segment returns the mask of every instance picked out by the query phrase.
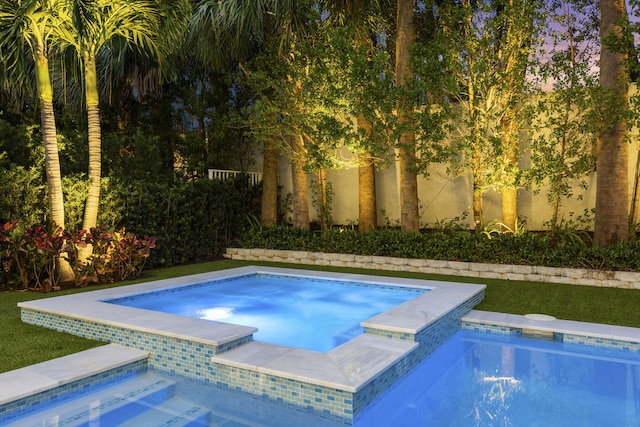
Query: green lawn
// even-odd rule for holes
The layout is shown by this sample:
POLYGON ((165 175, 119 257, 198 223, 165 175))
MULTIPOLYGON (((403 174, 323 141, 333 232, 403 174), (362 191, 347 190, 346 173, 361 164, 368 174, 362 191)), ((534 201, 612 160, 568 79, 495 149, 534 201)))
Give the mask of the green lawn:
MULTIPOLYGON (((640 327, 640 290, 629 290, 528 282, 505 281, 492 279, 474 279, 470 278, 347 268, 332 268, 287 264, 263 263, 223 260, 212 262, 147 271, 141 279, 119 283, 111 286, 121 286, 142 282, 249 265, 259 265, 322 270, 375 275, 479 283, 487 285, 485 300, 475 308, 483 310, 518 314, 537 313, 547 314, 562 319, 640 327)), ((0 292, 0 340, 1 346, 0 373, 101 345, 104 343, 21 323, 17 303, 24 301, 98 289, 90 287, 46 294, 26 292, 0 292)))

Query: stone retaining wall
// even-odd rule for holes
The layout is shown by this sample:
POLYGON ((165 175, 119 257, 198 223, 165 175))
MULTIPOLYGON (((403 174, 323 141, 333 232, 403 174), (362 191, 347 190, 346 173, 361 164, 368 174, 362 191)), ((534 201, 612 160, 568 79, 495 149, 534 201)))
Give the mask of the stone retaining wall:
POLYGON ((529 281, 633 289, 640 289, 640 273, 636 272, 595 270, 589 269, 561 268, 538 266, 491 264, 419 259, 411 259, 388 257, 299 251, 255 249, 227 248, 225 258, 238 260, 274 262, 339 267, 344 267, 412 272, 433 274, 529 281))

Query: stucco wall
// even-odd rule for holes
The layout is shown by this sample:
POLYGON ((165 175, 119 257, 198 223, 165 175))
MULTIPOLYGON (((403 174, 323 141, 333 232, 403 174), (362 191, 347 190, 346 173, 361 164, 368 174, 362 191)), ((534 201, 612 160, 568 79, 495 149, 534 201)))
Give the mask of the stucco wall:
MULTIPOLYGON (((429 167, 429 177, 418 176, 418 193, 420 205, 421 226, 431 226, 439 222, 446 222, 467 213, 465 223, 472 229, 472 190, 470 177, 455 177, 447 175, 447 164, 434 164, 429 167)), ((334 193, 332 206, 333 223, 341 225, 357 224, 358 216, 358 171, 356 165, 340 169, 327 171, 327 179, 332 185, 334 193)), ((379 225, 385 225, 388 221, 392 225, 399 224, 400 214, 399 195, 395 163, 391 161, 389 167, 376 172, 376 188, 378 219, 379 225)), ((547 199, 547 189, 543 187, 535 192, 531 189, 519 189, 518 194, 518 202, 519 216, 524 219, 528 230, 546 230, 545 223, 552 218, 552 209, 547 199)), ((573 198, 562 200, 559 217, 567 221, 595 208, 596 171, 586 178, 587 189, 581 189, 577 181, 573 187, 573 198)), ((501 220, 501 194, 490 190, 485 193, 483 201, 484 221, 501 220)), ((279 160, 278 173, 282 199, 292 193, 291 170, 288 160, 284 156, 279 160)), ((638 156, 637 129, 633 129, 629 148, 629 194, 631 198, 634 181, 636 160, 638 156)), ((310 219, 318 219, 317 209, 313 206, 311 182, 316 177, 309 175, 309 201, 310 219)), ((342 149, 334 153, 344 164, 348 164, 353 155, 348 149, 342 149)), ((521 169, 525 170, 530 167, 527 148, 523 147, 520 162, 521 169)), ((259 149, 255 158, 254 171, 262 171, 262 161, 259 149)))

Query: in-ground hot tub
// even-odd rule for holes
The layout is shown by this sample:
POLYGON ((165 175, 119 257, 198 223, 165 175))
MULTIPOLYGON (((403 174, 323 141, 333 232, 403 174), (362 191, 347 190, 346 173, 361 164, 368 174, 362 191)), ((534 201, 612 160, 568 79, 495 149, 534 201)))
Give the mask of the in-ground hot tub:
POLYGON ((153 368, 204 380, 222 387, 240 390, 301 407, 328 417, 351 421, 372 401, 459 329, 461 317, 482 300, 485 286, 480 285, 262 267, 244 267, 203 274, 20 303, 23 321, 90 338, 119 344, 150 352, 149 365, 153 368), (134 300, 141 295, 180 292, 183 288, 232 280, 251 276, 283 276, 290 280, 328 281, 331 285, 424 290, 412 298, 360 322, 363 332, 329 351, 316 351, 255 340, 256 327, 209 320, 114 304, 113 301, 134 300))

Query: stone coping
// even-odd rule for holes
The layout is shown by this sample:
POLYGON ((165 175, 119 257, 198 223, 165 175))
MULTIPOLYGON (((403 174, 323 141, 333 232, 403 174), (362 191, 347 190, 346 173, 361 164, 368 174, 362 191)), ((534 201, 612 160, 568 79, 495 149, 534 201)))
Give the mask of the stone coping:
POLYGON ((18 303, 20 308, 49 313, 107 325, 169 336, 175 338, 184 338, 197 342, 218 347, 251 335, 258 329, 249 327, 227 323, 187 317, 172 314, 139 309, 105 302, 106 301, 163 289, 174 286, 185 286, 217 279, 243 275, 250 271, 245 269, 231 269, 155 281, 132 285, 80 293, 18 303))
POLYGON ((148 352, 127 348, 113 344, 103 346, 40 363, 0 374, 0 405, 15 401, 45 391, 50 390, 81 379, 148 358, 148 352))
POLYGON ((213 357, 212 362, 302 382, 355 393, 387 369, 405 357, 419 345, 415 342, 394 340, 363 334, 325 353, 306 350, 255 341, 213 357))
MULTIPOLYGON (((284 378, 328 387, 355 393, 372 381, 381 373, 404 358, 420 344, 414 341, 404 341, 377 336, 363 334, 325 353, 255 341, 221 354, 216 355, 211 359, 215 363, 255 371, 284 378)), ((331 273, 313 271, 313 277, 338 278, 349 281, 356 281, 428 288, 428 292, 361 322, 361 326, 381 330, 411 334, 415 335, 465 302, 483 292, 486 286, 446 282, 362 275, 331 273)), ((306 274, 300 270, 277 269, 281 272, 294 272, 298 274, 306 274)))
POLYGON ((461 321, 476 324, 482 324, 517 328, 579 336, 634 343, 640 343, 640 328, 627 327, 621 326, 555 319, 547 320, 538 320, 530 316, 510 314, 477 310, 472 310, 461 318, 461 321))
POLYGON ((206 282, 218 279, 231 278, 255 273, 280 274, 298 277, 328 278, 327 279, 429 289, 429 292, 368 320, 373 325, 378 325, 381 329, 396 330, 401 332, 416 333, 428 323, 438 318, 455 306, 485 289, 485 285, 477 285, 439 281, 386 277, 365 275, 266 267, 248 266, 138 284, 18 303, 20 308, 70 317, 82 320, 185 339, 210 345, 219 346, 252 335, 258 329, 235 324, 194 318, 118 305, 106 302, 145 293, 206 282), (406 314, 409 307, 414 314, 406 314), (428 302, 424 306, 425 296, 428 302))
POLYGON ((527 281, 633 289, 640 289, 640 272, 614 271, 522 265, 477 263, 467 262, 386 257, 376 256, 281 250, 261 249, 227 248, 225 258, 237 260, 258 261, 314 265, 413 272, 431 274, 523 281, 527 281))

